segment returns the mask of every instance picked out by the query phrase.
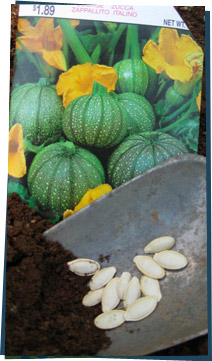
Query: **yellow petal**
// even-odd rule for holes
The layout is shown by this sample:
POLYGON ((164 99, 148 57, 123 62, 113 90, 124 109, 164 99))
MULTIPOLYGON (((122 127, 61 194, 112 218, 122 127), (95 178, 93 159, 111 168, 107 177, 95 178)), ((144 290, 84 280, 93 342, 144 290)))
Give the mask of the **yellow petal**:
POLYGON ((108 184, 102 184, 95 188, 90 190, 90 199, 93 201, 110 192, 111 190, 112 192, 112 187, 108 184))
POLYGON ((190 36, 182 34, 180 38, 176 29, 162 28, 160 31, 159 36, 158 45, 151 40, 147 42, 143 50, 143 55, 144 55, 142 59, 158 73, 165 71, 168 76, 172 79, 181 81, 183 83, 190 81, 192 79, 194 68, 189 60, 189 55, 193 52, 199 52, 202 50, 190 36))
POLYGON ((108 184, 102 184, 93 189, 89 189, 84 195, 81 199, 80 201, 75 207, 73 211, 71 210, 66 210, 63 215, 63 219, 64 219, 78 211, 91 203, 102 196, 108 193, 112 190, 112 187, 108 184))
POLYGON ((54 19, 52 18, 40 18, 35 26, 36 31, 42 35, 44 31, 50 30, 54 30, 54 19))
MULTIPOLYGON (((36 52, 40 54, 41 54, 43 45, 42 44, 42 40, 39 38, 37 39, 25 36, 23 36, 19 37, 19 39, 24 46, 25 47, 26 47, 29 52, 36 52)), ((21 46, 17 41, 16 43, 16 48, 20 50, 23 50, 21 46)))
POLYGON ((80 23, 80 21, 78 20, 69 20, 71 25, 72 25, 73 28, 76 28, 80 23))
POLYGON ((65 211, 64 211, 63 215, 63 219, 65 219, 72 215, 74 212, 72 210, 68 209, 65 211))
POLYGON ((115 90, 115 86, 118 79, 117 72, 114 68, 110 67, 104 65, 94 64, 92 68, 92 71, 93 81, 96 81, 106 87, 108 92, 115 90))
POLYGON ((146 64, 150 66, 155 70, 157 74, 160 73, 166 69, 167 63, 157 44, 156 44, 151 40, 149 40, 144 47, 143 52, 144 55, 143 55, 142 59, 146 64))
POLYGON ((58 81, 56 85, 57 95, 63 95, 63 104, 65 108, 71 101, 80 96, 88 95, 92 93, 93 86, 94 80, 106 87, 108 92, 114 90, 117 79, 117 73, 115 69, 111 67, 106 66, 97 64, 93 65, 90 63, 86 63, 71 67, 67 72, 60 75, 58 81))
POLYGON ((8 165, 8 173, 9 175, 14 177, 19 178, 23 177, 26 173, 26 161, 24 153, 23 142, 23 133, 22 126, 19 124, 15 124, 11 129, 9 133, 9 144, 8 165))
POLYGON ((200 112, 201 106, 201 91, 200 91, 196 99, 196 102, 199 110, 200 112))
POLYGON ((43 49, 42 52, 42 56, 45 61, 50 65, 60 70, 66 71, 66 63, 64 55, 62 51, 60 50, 50 51, 43 49))
POLYGON ((187 64, 182 65, 178 65, 172 66, 168 64, 166 67, 166 73, 170 78, 174 80, 178 80, 182 82, 183 83, 188 82, 191 78, 193 73, 192 71, 192 67, 191 67, 187 64))
MULTIPOLYGON (((54 29, 54 20, 46 18, 40 18, 35 26, 36 27, 31 26, 30 22, 24 19, 20 19, 19 24, 19 31, 25 35, 19 37, 19 39, 27 49, 28 51, 33 52, 38 52, 40 55, 42 52, 42 50, 52 51, 61 49, 63 44, 63 34, 62 30, 59 25, 54 29)), ((18 49, 23 50, 17 42, 16 46, 18 49)), ((59 70, 67 70, 64 67, 59 70)))
POLYGON ((17 26, 18 31, 23 34, 28 36, 32 36, 36 35, 37 31, 36 32, 35 26, 34 28, 28 20, 19 18, 17 26))
POLYGON ((182 34, 181 36, 176 43, 177 50, 178 48, 180 52, 182 57, 184 58, 188 55, 187 54, 195 52, 201 52, 202 54, 202 50, 200 46, 188 35, 182 34))
POLYGON ((172 65, 180 63, 176 60, 180 60, 181 63, 184 60, 180 58, 178 59, 178 55, 176 47, 176 43, 179 37, 176 29, 165 28, 161 28, 159 35, 158 44, 159 42, 158 48, 160 52, 164 58, 167 63, 172 65))

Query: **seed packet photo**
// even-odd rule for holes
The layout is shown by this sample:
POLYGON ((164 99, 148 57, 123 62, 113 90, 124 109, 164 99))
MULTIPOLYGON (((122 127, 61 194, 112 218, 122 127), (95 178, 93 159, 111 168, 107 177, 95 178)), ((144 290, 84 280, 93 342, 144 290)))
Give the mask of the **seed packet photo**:
POLYGON ((205 7, 197 7, 102 5, 63 5, 34 3, 11 6, 11 55, 7 219, 5 315, 5 358, 56 357, 92 357, 192 356, 208 354, 207 333, 207 265, 206 176, 204 48, 205 7))

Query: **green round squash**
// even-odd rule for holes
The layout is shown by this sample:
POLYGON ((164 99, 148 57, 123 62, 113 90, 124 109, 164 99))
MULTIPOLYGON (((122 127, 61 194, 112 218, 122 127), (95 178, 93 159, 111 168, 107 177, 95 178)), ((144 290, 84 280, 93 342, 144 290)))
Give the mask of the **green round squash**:
POLYGON ((70 102, 65 110, 62 121, 63 131, 68 140, 81 145, 102 148, 109 148, 114 146, 121 142, 121 141, 125 136, 127 132, 127 119, 126 114, 116 98, 108 93, 107 94, 107 89, 97 82, 94 82, 93 90, 92 94, 79 97, 70 102))
POLYGON ((149 131, 153 130, 156 121, 155 116, 152 105, 148 101, 145 97, 139 95, 134 93, 123 93, 118 95, 119 102, 125 110, 127 114, 128 118, 128 134, 132 134, 137 133, 149 131))
POLYGON ((55 88, 49 85, 48 80, 41 78, 38 83, 28 83, 15 88, 12 92, 10 106, 10 129, 16 122, 22 125, 24 137, 30 140, 32 144, 37 145, 58 140, 62 132, 62 116, 64 110, 61 99, 57 94, 55 88))
POLYGON ((30 193, 36 200, 41 211, 48 217, 61 216, 66 209, 73 209, 79 202, 82 197, 88 190, 96 187, 101 184, 105 183, 105 177, 104 170, 98 158, 89 151, 73 144, 70 142, 59 142, 47 146, 36 155, 30 167, 28 175, 28 185, 30 193))
POLYGON ((114 67, 115 68, 117 72, 118 78, 116 85, 116 91, 119 93, 123 93, 128 92, 135 93, 140 95, 144 95, 147 89, 148 83, 148 72, 146 64, 140 59, 125 59, 127 60, 122 60, 115 64, 114 67))
POLYGON ((111 155, 108 164, 108 176, 109 182, 113 187, 117 187, 151 168, 164 161, 172 157, 183 154, 188 153, 188 151, 184 145, 177 139, 167 134, 157 131, 151 131, 138 134, 131 135, 124 140, 111 155))

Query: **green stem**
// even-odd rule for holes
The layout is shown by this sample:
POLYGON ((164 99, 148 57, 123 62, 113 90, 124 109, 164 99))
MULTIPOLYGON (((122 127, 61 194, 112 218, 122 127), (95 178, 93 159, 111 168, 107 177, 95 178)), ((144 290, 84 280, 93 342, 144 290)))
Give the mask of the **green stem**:
POLYGON ((65 58, 67 69, 69 69, 69 58, 68 43, 66 38, 64 35, 63 40, 63 48, 62 50, 65 58))
POLYGON ((92 58, 91 58, 82 44, 76 32, 67 19, 58 19, 58 22, 62 29, 65 37, 75 56, 77 61, 81 64, 87 63, 91 63, 93 64, 92 58))
POLYGON ((121 36, 126 28, 127 25, 125 24, 120 24, 118 28, 114 33, 114 34, 112 38, 108 44, 105 50, 105 53, 112 53, 112 52, 115 48, 121 36))
POLYGON ((101 84, 95 81, 94 82, 93 84, 92 95, 96 95, 96 94, 100 95, 104 95, 107 94, 107 88, 105 87, 101 84))
POLYGON ((175 122, 169 125, 164 128, 161 128, 160 131, 163 132, 167 132, 171 130, 177 126, 184 120, 189 116, 190 112, 191 111, 186 111, 188 112, 184 113, 184 115, 175 122))
POLYGON ((101 52, 101 45, 99 44, 98 43, 91 55, 92 60, 94 63, 98 63, 99 61, 100 56, 101 52))
POLYGON ((102 22, 96 21, 93 22, 96 29, 97 34, 105 33, 104 32, 103 26, 102 22))
POLYGON ((155 96, 155 102, 156 102, 161 93, 164 89, 164 88, 166 85, 166 81, 163 80, 161 83, 155 96))
POLYGON ((129 26, 128 24, 127 29, 126 39, 125 46, 124 56, 123 59, 125 60, 129 58, 130 52, 130 41, 131 43, 130 30, 129 26))
POLYGON ((43 144, 39 146, 33 145, 28 139, 24 138, 23 142, 24 148, 24 152, 32 152, 37 154, 39 151, 43 149, 44 145, 45 144, 43 144))
POLYGON ((112 68, 114 61, 115 48, 111 53, 109 58, 108 65, 109 66, 111 66, 112 68))
POLYGON ((192 99, 190 99, 179 108, 174 112, 165 118, 167 123, 169 121, 170 121, 177 116, 183 111, 187 109, 190 105, 192 101, 192 99))
POLYGON ((140 48, 138 38, 138 25, 131 24, 129 25, 128 25, 130 33, 131 52, 131 59, 139 59, 141 58, 140 53, 140 48))
POLYGON ((36 68, 37 69, 41 76, 45 77, 46 75, 42 68, 37 63, 34 57, 23 44, 19 39, 18 37, 17 40, 17 41, 21 47, 24 51, 30 62, 33 63, 33 64, 36 68))

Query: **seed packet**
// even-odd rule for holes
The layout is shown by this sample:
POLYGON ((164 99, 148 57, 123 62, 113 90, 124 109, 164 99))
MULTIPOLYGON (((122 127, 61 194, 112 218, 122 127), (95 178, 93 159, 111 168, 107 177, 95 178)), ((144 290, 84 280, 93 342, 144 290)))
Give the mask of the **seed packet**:
MULTIPOLYGON (((183 249, 184 235, 190 235, 190 229, 184 227, 190 225, 197 216, 195 212, 199 185, 204 183, 203 161, 197 159, 203 65, 203 51, 174 7, 157 7, 122 5, 63 5, 34 3, 20 6, 17 32, 15 63, 10 102, 8 181, 8 195, 16 194, 49 225, 43 235, 47 241, 57 241, 66 249, 83 258, 102 260, 103 265, 117 266, 118 276, 123 272, 135 272, 132 260, 154 238, 170 236, 177 237, 176 245, 183 249), (131 269, 123 269, 126 263, 131 269)), ((112 336, 112 347, 94 355, 107 356, 141 356, 155 351, 161 347, 161 341, 152 346, 152 336, 148 340, 143 333, 144 342, 140 346, 138 327, 133 325, 130 330, 120 323, 123 331, 112 336), (130 332, 133 340, 131 347, 125 338, 130 332)), ((206 228, 204 194, 200 193, 203 209, 198 211, 203 220, 196 236, 192 234, 194 243, 203 240, 206 228)), ((163 346, 168 347, 179 339, 190 337, 188 329, 183 325, 176 340, 169 339, 163 346)), ((198 319, 195 333, 202 332, 205 326, 198 319)), ((199 264, 193 261, 197 268, 195 275, 202 271, 199 264)), ((153 331, 153 339, 157 340, 157 332, 153 331)), ((174 292, 169 292, 169 297, 174 297, 174 292)), ((200 251, 204 254, 204 243, 200 251)), ((171 325, 165 320, 168 329, 171 325)), ((172 298, 170 304, 175 305, 172 298)))
POLYGON ((17 186, 17 178, 25 188, 23 192, 43 215, 58 220, 71 214, 81 207, 108 191, 119 186, 169 158, 188 153, 196 153, 198 148, 199 118, 203 64, 203 51, 173 7, 167 7, 167 15, 163 7, 157 7, 157 18, 152 17, 150 7, 87 5, 61 6, 63 5, 20 5, 16 49, 16 61, 10 107, 10 141, 9 164, 9 189, 17 186), (68 160, 61 155, 67 153, 68 160), (83 153, 77 156, 77 163, 74 154, 83 153))

